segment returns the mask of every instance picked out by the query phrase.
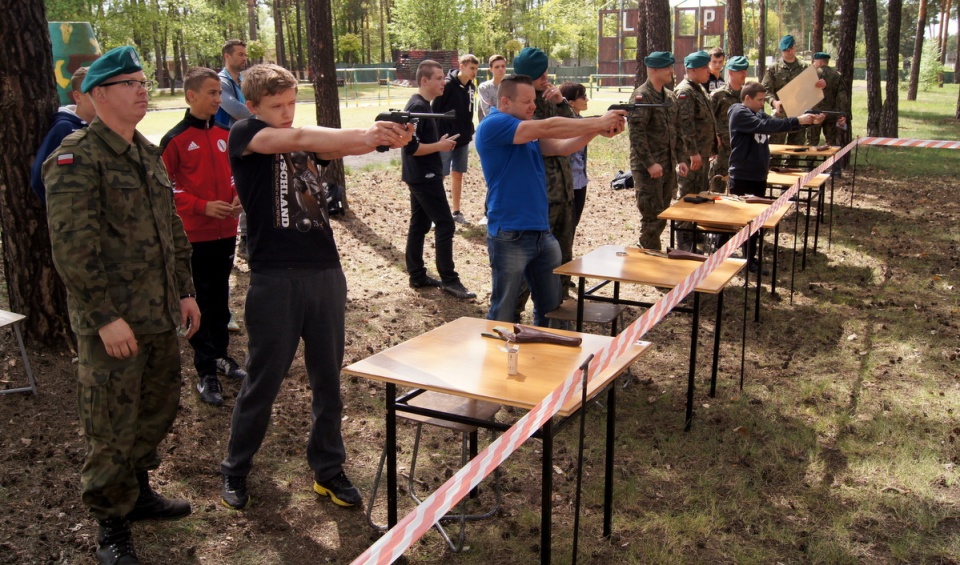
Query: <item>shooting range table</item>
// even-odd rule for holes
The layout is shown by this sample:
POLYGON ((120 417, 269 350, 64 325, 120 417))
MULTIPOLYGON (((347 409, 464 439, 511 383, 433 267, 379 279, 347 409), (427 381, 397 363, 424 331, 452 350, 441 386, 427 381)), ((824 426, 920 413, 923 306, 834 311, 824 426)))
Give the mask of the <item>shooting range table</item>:
MULTIPOLYGON (((752 222, 764 212, 771 205, 766 203, 749 203, 734 199, 723 199, 696 204, 680 200, 658 215, 659 219, 670 221, 670 230, 671 246, 674 246, 677 223, 689 222, 695 224, 704 231, 719 233, 735 232, 752 222)), ((766 230, 774 229, 774 254, 771 284, 771 295, 776 293, 777 268, 778 264, 777 252, 779 247, 779 224, 791 207, 783 206, 770 216, 760 228, 758 235, 758 258, 755 321, 760 321, 760 286, 763 269, 763 237, 766 230)))
MULTIPOLYGON (((589 300, 644 307, 649 307, 653 304, 621 299, 620 294, 620 283, 647 285, 673 289, 704 263, 694 260, 672 259, 651 254, 647 251, 638 248, 606 245, 559 267, 553 272, 563 275, 579 277, 577 301, 577 331, 582 331, 584 302, 589 300), (594 293, 610 281, 614 282, 613 297, 599 296, 594 293), (585 286, 586 277, 602 279, 604 282, 588 290, 585 286)), ((692 313, 690 358, 689 362, 685 429, 689 430, 691 425, 698 342, 700 299, 702 294, 718 295, 710 391, 710 397, 715 396, 723 306, 723 290, 747 262, 742 259, 726 259, 694 289, 694 303, 692 308, 677 307, 673 310, 692 313)))
MULTIPOLYGON (((819 233, 819 227, 821 222, 824 196, 824 187, 827 181, 833 178, 827 174, 820 174, 801 186, 800 190, 807 193, 805 200, 806 205, 805 224, 801 266, 801 270, 805 269, 809 239, 811 207, 812 202, 816 197, 817 203, 817 213, 816 217, 813 252, 815 253, 817 249, 819 233)), ((767 178, 767 184, 768 190, 786 190, 793 186, 801 178, 807 174, 803 172, 781 172, 769 171, 767 178)), ((798 194, 798 203, 800 198, 798 194)))
MULTIPOLYGON (((386 383, 386 432, 388 523, 392 528, 398 520, 396 413, 405 412, 502 431, 509 428, 508 424, 484 420, 477 420, 409 405, 409 400, 428 390, 456 396, 481 400, 531 410, 580 367, 591 355, 597 353, 614 340, 610 337, 549 329, 554 333, 582 338, 581 346, 576 347, 539 343, 520 344, 518 374, 510 377, 507 372, 507 354, 499 349, 505 342, 481 336, 483 332, 492 333, 494 327, 506 323, 463 317, 346 367, 343 373, 386 383), (415 390, 397 399, 397 386, 415 390)), ((648 349, 649 342, 633 343, 600 374, 590 376, 587 395, 590 400, 606 389, 608 397, 604 505, 604 536, 609 536, 612 513, 613 454, 614 450, 616 387, 609 385, 648 349)), ((551 563, 553 465, 553 436, 558 427, 583 408, 579 392, 535 434, 543 440, 542 475, 541 563, 551 563)))
MULTIPOLYGON (((841 146, 829 146, 824 149, 820 150, 813 146, 776 144, 770 144, 771 159, 788 156, 797 157, 802 157, 801 163, 807 163, 807 171, 812 170, 821 163, 837 154, 841 150, 841 146)), ((828 246, 832 241, 833 209, 835 185, 835 177, 830 174, 830 213, 828 237, 828 246)), ((822 191, 818 205, 818 222, 823 223, 824 194, 822 191)), ((817 248, 817 243, 815 238, 814 253, 817 248)))

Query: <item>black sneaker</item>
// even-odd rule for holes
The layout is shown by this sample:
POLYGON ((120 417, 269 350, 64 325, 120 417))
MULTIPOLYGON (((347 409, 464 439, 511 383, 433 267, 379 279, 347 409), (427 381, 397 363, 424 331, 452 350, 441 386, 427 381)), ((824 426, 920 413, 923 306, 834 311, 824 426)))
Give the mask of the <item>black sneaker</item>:
POLYGON ((411 288, 417 289, 422 288, 428 288, 432 287, 441 288, 443 287, 443 283, 439 280, 426 275, 421 279, 417 279, 415 280, 411 279, 409 283, 411 288))
POLYGON ((247 259, 247 236, 239 236, 237 242, 236 253, 235 251, 236 257, 240 258, 246 261, 247 259))
POLYGON ((442 286, 443 291, 459 299, 463 299, 463 300, 476 298, 476 294, 467 290, 460 281, 454 283, 442 286))
POLYGON ((452 214, 452 218, 454 222, 462 225, 468 226, 471 224, 466 219, 463 214, 458 211, 452 214))
POLYGON ((203 402, 217 406, 223 405, 222 389, 217 375, 210 375, 204 375, 200 377, 200 381, 197 385, 197 389, 203 402))
POLYGON ((115 518, 99 521, 98 547, 96 553, 98 561, 101 565, 134 565, 139 563, 132 540, 131 532, 127 520, 115 518))
POLYGON ((329 480, 323 481, 315 481, 314 487, 314 491, 321 496, 329 496, 334 503, 343 507, 351 507, 361 504, 362 498, 356 486, 355 488, 342 470, 341 472, 329 480))
POLYGON ((221 495, 221 503, 232 509, 238 510, 242 510, 248 507, 251 500, 248 494, 246 483, 246 477, 242 476, 237 476, 223 475, 223 485, 221 495))
MULTIPOLYGON (((755 261, 748 261, 748 268, 750 272, 756 274, 759 269, 759 264, 755 261)), ((769 276, 770 272, 764 267, 760 273, 761 276, 769 276)))
POLYGON ((217 372, 231 378, 239 380, 245 379, 247 376, 247 372, 240 368, 239 364, 231 357, 227 356, 216 360, 216 366, 217 372))

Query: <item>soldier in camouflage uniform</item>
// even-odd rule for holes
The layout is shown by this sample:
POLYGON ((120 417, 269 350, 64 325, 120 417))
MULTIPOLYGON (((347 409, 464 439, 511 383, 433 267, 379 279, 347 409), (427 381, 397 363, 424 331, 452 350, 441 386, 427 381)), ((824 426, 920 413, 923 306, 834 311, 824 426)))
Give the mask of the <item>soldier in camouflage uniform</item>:
POLYGON ((686 152, 685 142, 678 127, 679 121, 677 97, 666 85, 672 83, 674 58, 670 52, 653 52, 644 59, 648 78, 630 97, 630 102, 656 104, 669 102, 671 106, 664 108, 642 108, 632 111, 628 118, 630 145, 630 163, 636 186, 636 203, 641 215, 641 231, 638 244, 641 248, 660 250, 661 246, 660 237, 666 225, 665 221, 656 217, 671 204, 677 188, 677 175, 686 176, 688 169, 686 163, 680 161, 678 157, 686 152))
MULTIPOLYGON (((848 107, 848 93, 842 75, 829 65, 830 55, 824 52, 817 52, 813 58, 813 64, 817 69, 818 76, 827 83, 823 91, 824 99, 811 110, 833 111, 838 112, 848 107)), ((832 145, 842 145, 843 141, 841 136, 842 132, 837 123, 838 116, 828 114, 822 125, 813 125, 806 129, 807 141, 808 145, 816 146, 820 144, 820 134, 822 129, 826 143, 832 145)))
MULTIPOLYGON (((781 60, 766 69, 761 83, 767 89, 766 100, 775 110, 773 117, 782 119, 786 117, 786 112, 782 107, 778 96, 778 92, 806 69, 808 65, 797 59, 796 54, 795 41, 792 35, 786 35, 781 39, 779 46, 782 56, 781 60)), ((778 144, 801 145, 805 143, 806 133, 801 129, 793 132, 770 135, 769 144, 778 144)), ((821 80, 817 82, 817 88, 823 88, 827 85, 825 81, 821 80)))
POLYGON ((745 82, 749 65, 748 60, 743 56, 730 57, 727 67, 729 80, 720 88, 711 94, 711 99, 719 141, 717 156, 711 163, 709 175, 711 191, 725 193, 727 189, 727 180, 729 163, 730 143, 730 137, 728 111, 731 106, 740 102, 740 90, 745 82))
MULTIPOLYGON (((710 55, 702 50, 687 55, 684 60, 686 75, 675 90, 678 102, 682 135, 688 140, 686 155, 679 156, 681 161, 690 160, 690 170, 687 176, 679 179, 679 197, 706 191, 709 187, 709 164, 711 157, 716 154, 716 126, 711 103, 701 84, 710 77, 710 55)), ((678 227, 678 248, 693 251, 693 223, 681 223, 678 227)))
POLYGON ((87 129, 72 133, 44 163, 44 181, 48 191, 48 212, 53 258, 67 289, 71 323, 78 340, 78 402, 87 451, 81 475, 82 499, 100 525, 97 556, 101 563, 137 563, 128 521, 155 518, 178 518, 191 513, 188 502, 164 499, 151 490, 147 472, 159 466, 157 447, 172 425, 178 407, 181 383, 178 326, 190 337, 201 323, 190 270, 191 249, 175 209, 172 188, 157 148, 135 130, 147 109, 147 85, 138 55, 132 47, 120 47, 105 54, 91 65, 81 91, 89 93, 99 116, 87 129))

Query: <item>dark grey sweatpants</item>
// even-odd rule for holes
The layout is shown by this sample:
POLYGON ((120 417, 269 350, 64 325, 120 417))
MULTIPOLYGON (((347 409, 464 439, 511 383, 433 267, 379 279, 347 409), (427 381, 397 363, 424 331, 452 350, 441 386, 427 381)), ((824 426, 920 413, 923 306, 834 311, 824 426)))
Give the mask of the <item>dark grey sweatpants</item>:
POLYGON ((248 377, 243 383, 233 410, 227 456, 221 463, 222 474, 234 476, 248 476, 253 459, 264 440, 275 398, 290 367, 301 338, 304 342, 305 365, 312 392, 312 409, 313 423, 307 447, 307 460, 317 480, 326 481, 339 473, 345 460, 345 452, 341 432, 342 401, 340 394, 340 372, 343 359, 346 282, 342 270, 338 267, 319 271, 305 270, 272 270, 252 273, 246 298, 245 321, 249 338, 247 367, 248 377))

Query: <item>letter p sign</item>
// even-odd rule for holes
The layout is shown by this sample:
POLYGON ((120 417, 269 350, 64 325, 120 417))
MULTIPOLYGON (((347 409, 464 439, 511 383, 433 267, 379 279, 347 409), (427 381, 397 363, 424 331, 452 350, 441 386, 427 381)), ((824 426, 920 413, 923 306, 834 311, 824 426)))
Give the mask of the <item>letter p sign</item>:
POLYGON ((712 23, 716 20, 716 11, 712 9, 704 9, 703 13, 702 22, 704 28, 708 27, 712 23))

